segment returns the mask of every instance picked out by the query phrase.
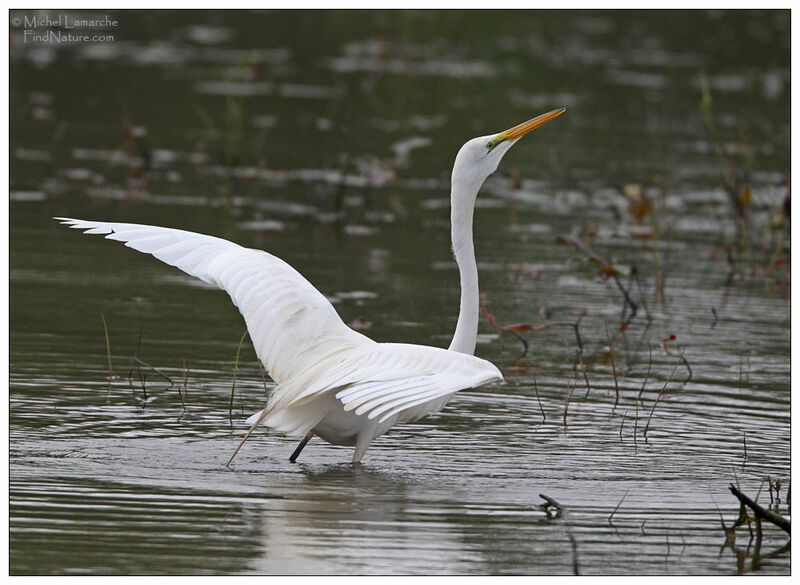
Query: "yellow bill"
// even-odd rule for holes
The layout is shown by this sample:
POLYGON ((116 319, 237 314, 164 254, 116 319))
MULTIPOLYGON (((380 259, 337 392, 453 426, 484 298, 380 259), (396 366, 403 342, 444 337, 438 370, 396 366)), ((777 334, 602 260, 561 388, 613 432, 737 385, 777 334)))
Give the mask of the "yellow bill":
POLYGON ((491 142, 491 148, 507 140, 515 140, 559 116, 565 112, 566 108, 563 107, 538 116, 511 128, 497 135, 491 142))

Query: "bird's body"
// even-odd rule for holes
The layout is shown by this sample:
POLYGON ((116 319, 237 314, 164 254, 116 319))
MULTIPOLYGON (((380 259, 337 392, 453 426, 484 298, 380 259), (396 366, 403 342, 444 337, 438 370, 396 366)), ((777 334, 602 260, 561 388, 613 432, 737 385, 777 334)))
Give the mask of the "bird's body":
POLYGON ((558 109, 498 135, 473 139, 464 145, 457 156, 452 178, 452 238, 462 284, 461 307, 455 335, 449 349, 398 343, 378 343, 346 326, 328 300, 290 265, 266 252, 245 248, 226 240, 176 229, 142 225, 57 218, 67 225, 94 234, 106 234, 106 238, 125 242, 126 246, 151 255, 227 292, 244 317, 256 353, 276 385, 265 408, 247 421, 305 438, 294 457, 313 433, 332 444, 355 446, 353 461, 359 463, 371 441, 395 425, 440 410, 456 391, 502 380, 501 372, 489 362, 472 355, 477 337, 478 309, 477 270, 472 243, 472 215, 476 193, 487 176, 494 171, 503 153, 523 134, 563 112, 558 109))

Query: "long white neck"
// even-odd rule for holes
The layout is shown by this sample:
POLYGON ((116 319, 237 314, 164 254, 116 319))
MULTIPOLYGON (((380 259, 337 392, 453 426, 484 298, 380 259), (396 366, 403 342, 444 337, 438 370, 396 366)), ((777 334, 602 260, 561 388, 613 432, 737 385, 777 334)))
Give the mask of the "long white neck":
POLYGON ((460 308, 456 329, 449 350, 472 355, 476 346, 479 315, 479 297, 478 274, 473 241, 473 216, 475 201, 480 184, 476 186, 466 186, 457 181, 454 173, 451 195, 451 234, 454 255, 458 266, 461 285, 460 308))

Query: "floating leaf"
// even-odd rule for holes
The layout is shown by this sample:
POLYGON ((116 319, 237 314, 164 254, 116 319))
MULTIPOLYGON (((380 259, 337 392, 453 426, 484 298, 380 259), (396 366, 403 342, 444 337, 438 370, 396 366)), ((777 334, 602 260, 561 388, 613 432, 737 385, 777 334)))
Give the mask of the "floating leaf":
POLYGON ((637 222, 641 222, 643 218, 652 212, 653 205, 651 200, 646 197, 640 197, 630 202, 630 209, 632 214, 637 222))
POLYGON ((601 271, 604 274, 610 276, 616 276, 620 274, 619 270, 613 266, 607 264, 602 266, 601 271))
POLYGON ((517 332, 533 330, 533 325, 525 323, 519 323, 515 324, 511 324, 503 327, 504 330, 517 332))
POLYGON ((750 202, 752 197, 752 193, 750 187, 746 187, 742 192, 740 196, 740 202, 742 209, 748 206, 750 202))

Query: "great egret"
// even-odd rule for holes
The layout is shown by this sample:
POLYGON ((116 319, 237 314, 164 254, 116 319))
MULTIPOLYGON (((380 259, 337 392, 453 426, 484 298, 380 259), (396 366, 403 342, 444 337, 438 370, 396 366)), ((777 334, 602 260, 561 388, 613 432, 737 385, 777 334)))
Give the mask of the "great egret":
POLYGON ((359 463, 371 442, 398 423, 413 420, 441 409, 457 391, 504 379, 498 369, 490 362, 473 356, 477 335, 479 312, 478 272, 474 252, 472 228, 476 196, 485 179, 495 171, 502 157, 520 137, 564 113, 564 107, 534 118, 501 133, 471 139, 458 151, 451 176, 451 233, 453 250, 461 281, 460 309, 455 332, 449 349, 398 343, 378 343, 346 326, 328 300, 290 265, 263 251, 245 248, 223 239, 175 229, 144 225, 54 218, 71 227, 119 241, 136 250, 147 253, 227 292, 243 316, 256 353, 276 385, 264 409, 248 419, 252 431, 259 423, 288 434, 304 437, 290 459, 293 463, 313 434, 332 444, 354 446, 353 463, 359 463))

